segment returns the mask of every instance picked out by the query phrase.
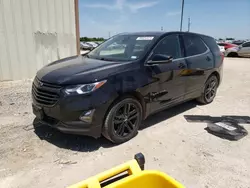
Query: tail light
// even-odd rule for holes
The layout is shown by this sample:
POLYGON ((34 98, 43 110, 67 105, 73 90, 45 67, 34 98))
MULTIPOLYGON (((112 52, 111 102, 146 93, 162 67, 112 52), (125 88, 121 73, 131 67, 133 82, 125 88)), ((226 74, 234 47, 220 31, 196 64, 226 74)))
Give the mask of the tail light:
POLYGON ((223 63, 224 59, 224 55, 221 51, 220 53, 221 59, 221 63, 223 63))

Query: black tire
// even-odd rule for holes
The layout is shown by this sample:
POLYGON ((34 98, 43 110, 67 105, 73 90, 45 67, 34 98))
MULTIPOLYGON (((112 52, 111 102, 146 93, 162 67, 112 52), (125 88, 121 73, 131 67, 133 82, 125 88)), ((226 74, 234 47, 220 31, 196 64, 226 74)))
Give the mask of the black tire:
POLYGON ((113 105, 109 111, 106 117, 103 128, 103 136, 110 140, 112 142, 116 144, 120 144, 125 142, 131 139, 137 135, 140 124, 141 126, 142 116, 142 107, 140 103, 135 99, 131 97, 124 97, 126 98, 122 98, 113 105))
POLYGON ((228 54, 228 57, 238 57, 238 54, 236 52, 232 52, 228 54))
POLYGON ((219 83, 218 79, 215 75, 211 75, 207 80, 204 86, 203 91, 200 97, 198 98, 197 99, 198 102, 202 104, 208 104, 212 102, 213 102, 214 99, 216 95, 217 90, 219 83))

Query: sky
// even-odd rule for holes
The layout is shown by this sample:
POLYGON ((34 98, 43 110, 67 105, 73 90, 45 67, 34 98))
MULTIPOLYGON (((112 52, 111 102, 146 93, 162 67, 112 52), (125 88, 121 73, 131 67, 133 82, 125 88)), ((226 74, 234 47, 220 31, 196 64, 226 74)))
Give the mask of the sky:
MULTIPOLYGON (((181 0, 79 0, 80 30, 80 36, 95 37, 101 37, 108 38, 110 36, 123 32, 148 31, 160 31, 162 26, 164 31, 178 31, 180 28, 181 6, 181 0)), ((185 0, 184 8, 183 27, 183 31, 187 31, 188 25, 188 17, 191 17, 191 24, 190 31, 206 34, 218 38, 232 37, 239 39, 250 39, 250 0, 185 0)))

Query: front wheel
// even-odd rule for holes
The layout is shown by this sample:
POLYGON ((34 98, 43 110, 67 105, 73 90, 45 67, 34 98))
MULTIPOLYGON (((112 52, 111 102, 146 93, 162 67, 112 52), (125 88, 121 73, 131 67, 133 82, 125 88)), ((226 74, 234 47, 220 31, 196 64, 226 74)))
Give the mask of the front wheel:
POLYGON ((209 77, 206 82, 204 86, 204 88, 202 94, 202 95, 196 100, 202 104, 207 104, 211 103, 214 99, 216 95, 217 90, 219 82, 218 83, 218 78, 214 75, 213 75, 209 77))
POLYGON ((120 144, 125 142, 136 136, 137 132, 142 120, 142 109, 141 105, 136 99, 128 97, 122 99, 113 105, 108 113, 104 123, 103 129, 103 133, 104 137, 105 137, 111 141, 116 144, 120 144))
POLYGON ((232 52, 227 55, 229 57, 239 57, 237 53, 236 52, 232 52))

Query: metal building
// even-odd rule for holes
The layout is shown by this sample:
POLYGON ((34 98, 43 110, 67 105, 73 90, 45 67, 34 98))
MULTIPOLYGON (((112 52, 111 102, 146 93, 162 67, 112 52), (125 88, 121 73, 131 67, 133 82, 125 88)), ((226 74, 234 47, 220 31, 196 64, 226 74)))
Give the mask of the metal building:
POLYGON ((45 65, 55 60, 74 55, 79 54, 79 28, 78 5, 78 0, 0 0, 0 81, 7 80, 15 80, 35 77, 36 71, 45 65))

